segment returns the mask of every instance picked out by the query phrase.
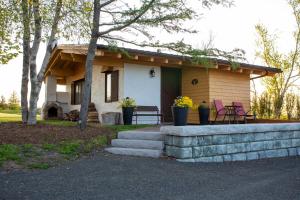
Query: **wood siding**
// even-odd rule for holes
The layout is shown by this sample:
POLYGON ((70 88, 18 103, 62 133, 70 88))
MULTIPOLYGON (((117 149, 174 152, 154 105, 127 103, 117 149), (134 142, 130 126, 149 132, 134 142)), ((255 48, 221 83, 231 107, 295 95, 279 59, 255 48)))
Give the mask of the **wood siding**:
MULTIPOLYGON (((232 105, 232 101, 238 101, 242 103, 247 112, 250 108, 250 74, 245 74, 234 72, 227 71, 209 70, 209 100, 213 109, 212 103, 214 99, 218 99, 222 100, 224 106, 227 105, 232 105)), ((211 113, 211 119, 214 119, 215 115, 213 111, 211 113)))
MULTIPOLYGON (((238 101, 242 102, 246 111, 250 110, 250 78, 249 74, 245 74, 241 73, 226 71, 220 71, 212 69, 208 71, 206 69, 196 68, 183 68, 182 73, 182 95, 192 97, 193 102, 199 104, 203 101, 209 102, 209 106, 212 108, 210 116, 211 120, 214 120, 215 115, 214 111, 213 100, 218 99, 222 100, 224 105, 231 105, 233 101, 238 101), (192 79, 198 79, 198 84, 194 85, 192 83, 192 79)), ((189 111, 188 122, 191 123, 199 123, 198 110, 194 110, 190 109, 189 111)))
MULTIPOLYGON (((207 70, 206 69, 196 68, 183 68, 182 71, 182 95, 184 96, 188 96, 192 98, 193 102, 199 104, 203 101, 209 102, 209 74, 207 70), (193 86, 192 82, 193 79, 197 79, 198 83, 194 85, 193 86)), ((199 123, 199 121, 198 110, 195 110, 189 109, 189 113, 188 120, 189 123, 199 123)))

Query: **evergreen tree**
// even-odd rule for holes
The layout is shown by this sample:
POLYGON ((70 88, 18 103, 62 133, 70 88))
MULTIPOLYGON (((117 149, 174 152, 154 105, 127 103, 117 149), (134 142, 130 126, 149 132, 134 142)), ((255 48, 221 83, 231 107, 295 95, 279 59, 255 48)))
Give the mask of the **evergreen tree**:
POLYGON ((10 97, 8 101, 8 108, 12 110, 15 110, 20 109, 20 101, 17 95, 16 91, 13 91, 13 92, 10 97))

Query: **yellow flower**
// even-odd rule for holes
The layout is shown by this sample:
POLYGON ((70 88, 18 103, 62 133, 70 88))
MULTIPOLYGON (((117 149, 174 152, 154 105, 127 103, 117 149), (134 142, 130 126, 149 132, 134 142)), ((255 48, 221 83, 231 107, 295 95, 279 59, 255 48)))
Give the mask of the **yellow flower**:
POLYGON ((174 106, 179 107, 186 107, 191 108, 193 107, 193 103, 192 99, 186 96, 181 96, 177 97, 174 101, 174 106))

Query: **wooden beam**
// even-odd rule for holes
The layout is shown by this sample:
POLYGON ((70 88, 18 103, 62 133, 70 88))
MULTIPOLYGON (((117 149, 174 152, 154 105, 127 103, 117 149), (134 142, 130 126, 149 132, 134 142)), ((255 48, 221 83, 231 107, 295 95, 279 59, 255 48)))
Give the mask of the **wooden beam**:
POLYGON ((154 62, 154 57, 150 57, 149 61, 152 62, 154 62))
POLYGON ((61 53, 61 59, 64 60, 74 62, 84 63, 85 61, 86 56, 81 54, 67 53, 61 53))
POLYGON ((55 57, 51 63, 52 64, 48 63, 50 64, 46 72, 44 77, 46 77, 46 76, 50 71, 59 59, 61 59, 61 54, 60 51, 56 57, 55 57))
POLYGON ((224 66, 220 66, 218 67, 222 70, 230 71, 231 70, 231 66, 226 66, 222 65, 224 66))
POLYGON ((238 68, 237 70, 236 68, 236 72, 241 73, 243 72, 243 69, 242 68, 238 68))
POLYGON ((96 51, 95 56, 104 56, 105 52, 104 54, 104 51, 96 51))

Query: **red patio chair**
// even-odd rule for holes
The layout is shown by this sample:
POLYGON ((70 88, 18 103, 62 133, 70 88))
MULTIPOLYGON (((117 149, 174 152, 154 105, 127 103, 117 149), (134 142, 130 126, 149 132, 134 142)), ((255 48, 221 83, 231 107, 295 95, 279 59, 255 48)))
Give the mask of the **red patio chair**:
POLYGON ((224 116, 223 120, 224 122, 227 112, 227 111, 223 105, 222 101, 220 100, 214 100, 214 102, 213 100, 216 112, 216 116, 214 122, 216 122, 217 118, 221 116, 224 116))
POLYGON ((244 121, 244 123, 247 123, 247 119, 249 118, 253 118, 254 120, 256 119, 256 115, 254 114, 248 114, 252 111, 250 110, 246 112, 244 108, 242 103, 240 102, 232 102, 232 104, 234 107, 235 113, 237 117, 243 117, 244 121))

